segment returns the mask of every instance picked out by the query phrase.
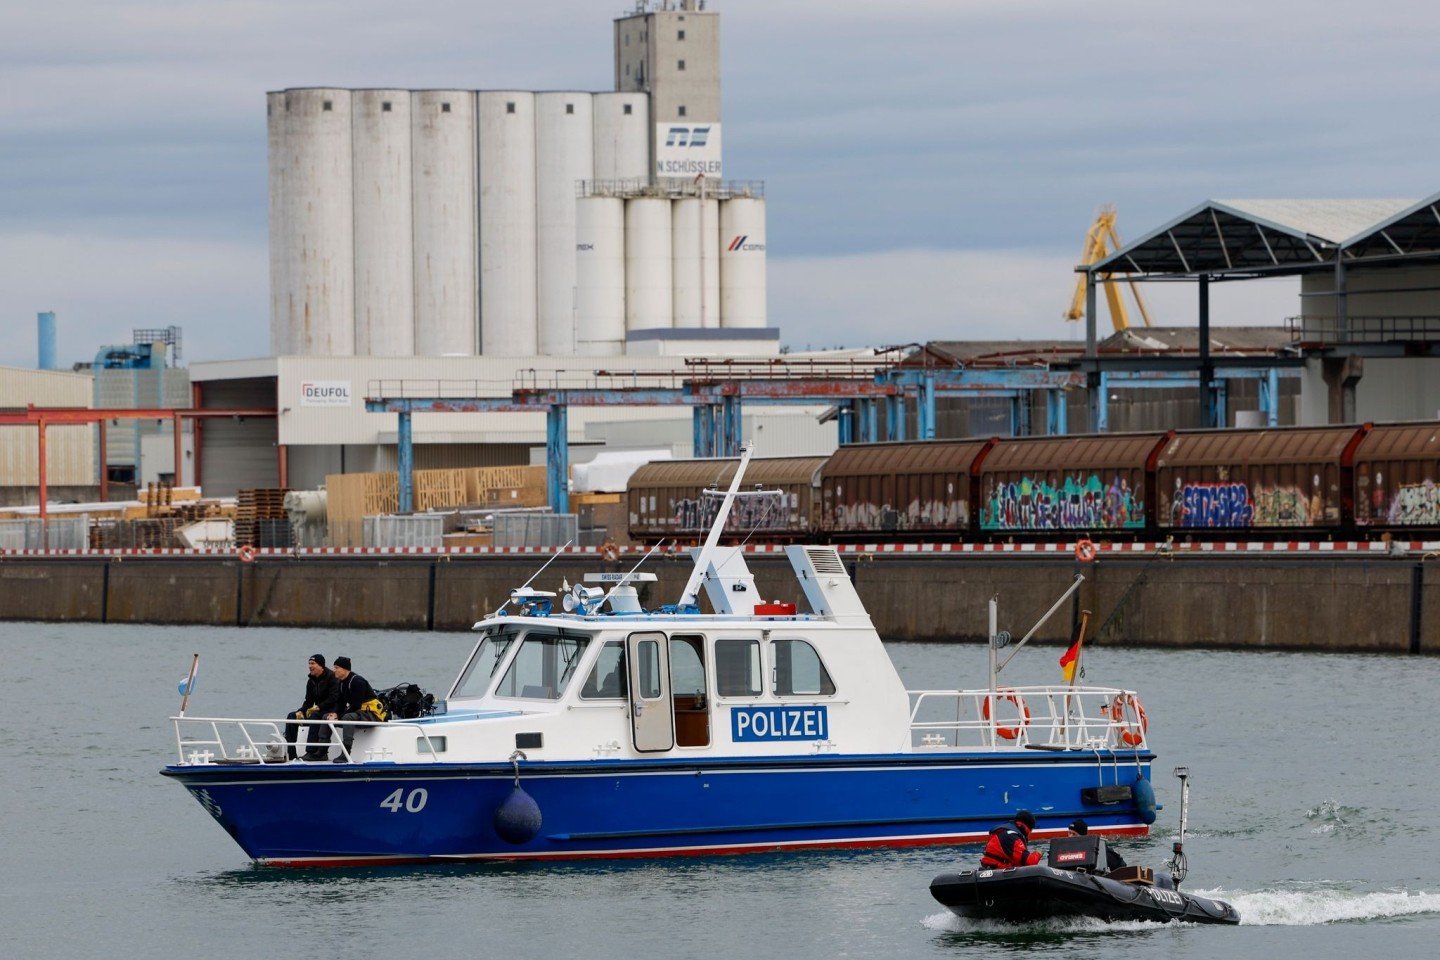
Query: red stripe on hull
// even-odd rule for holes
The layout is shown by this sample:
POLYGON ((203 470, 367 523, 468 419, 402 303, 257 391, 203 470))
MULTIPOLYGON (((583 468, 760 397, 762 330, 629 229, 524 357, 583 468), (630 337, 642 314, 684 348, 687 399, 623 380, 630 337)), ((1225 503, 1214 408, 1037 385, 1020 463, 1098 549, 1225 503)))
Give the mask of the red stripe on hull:
MULTIPOLYGON (((257 861, 267 866, 299 868, 383 866, 446 862, 570 861, 587 860, 652 859, 679 856, 722 856, 807 850, 832 850, 886 848, 894 849, 982 843, 990 835, 986 832, 939 836, 844 840, 824 840, 795 842, 634 850, 539 854, 524 853, 405 857, 360 857, 270 858, 257 861)), ((1141 825, 1096 829, 1099 835, 1147 836, 1150 828, 1141 825)), ((1034 836, 1038 840, 1066 836, 1067 830, 1038 830, 1034 836)))

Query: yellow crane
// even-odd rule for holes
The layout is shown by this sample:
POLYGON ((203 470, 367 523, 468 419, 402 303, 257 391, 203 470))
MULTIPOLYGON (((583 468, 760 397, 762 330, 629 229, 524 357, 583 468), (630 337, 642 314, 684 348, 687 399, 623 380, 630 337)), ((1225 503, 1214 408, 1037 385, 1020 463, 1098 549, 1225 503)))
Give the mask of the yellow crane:
MULTIPOLYGON (((1095 222, 1087 232, 1080 265, 1088 265, 1098 262, 1121 248, 1122 243, 1115 227, 1116 212, 1112 205, 1105 205, 1099 209, 1095 222)), ((1148 310, 1138 285, 1127 273, 1117 275, 1105 272, 1096 276, 1103 286, 1114 330, 1118 332, 1130 328, 1129 319, 1119 286, 1121 282, 1128 284, 1146 328, 1152 325, 1148 310)), ((1086 280, 1083 274, 1079 277, 1071 305, 1064 315, 1066 320, 1077 321, 1085 318, 1086 280)))

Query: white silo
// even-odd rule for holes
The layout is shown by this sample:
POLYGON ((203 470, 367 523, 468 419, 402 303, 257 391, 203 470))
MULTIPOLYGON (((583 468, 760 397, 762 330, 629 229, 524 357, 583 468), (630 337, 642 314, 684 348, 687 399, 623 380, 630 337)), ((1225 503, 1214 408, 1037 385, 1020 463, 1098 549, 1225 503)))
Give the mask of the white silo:
POLYGON ((480 299, 480 352, 484 355, 532 356, 538 351, 536 268, 536 156, 535 95, 527 91, 483 91, 477 94, 478 134, 480 299))
POLYGON ((576 274, 576 291, 575 352, 582 355, 623 355, 626 328, 625 297, 625 200, 614 196, 591 195, 577 200, 575 248, 576 274))
POLYGON ((469 91, 431 90, 411 92, 414 280, 415 298, 414 348, 416 355, 475 354, 477 345, 478 297, 476 227, 476 155, 475 94, 469 91))
POLYGON ((401 90, 356 90, 352 97, 352 135, 354 186, 355 354, 377 356, 411 356, 414 352, 414 253, 412 239, 412 169, 410 92, 401 90))
POLYGON ((665 197, 639 196, 626 200, 625 221, 626 330, 669 328, 673 325, 673 281, 671 261, 671 238, 672 228, 671 201, 665 197))
POLYGON ((535 94, 536 206, 536 274, 538 334, 538 352, 543 355, 568 355, 575 352, 577 241, 577 184, 593 178, 593 113, 590 92, 551 92, 535 94))
POLYGON ((648 181, 650 174, 650 127, 648 94, 636 92, 609 92, 593 94, 595 139, 594 152, 594 179, 598 181, 616 181, 627 180, 648 181))
POLYGON ((728 328, 766 327, 766 262, 765 207, 763 198, 737 197, 722 202, 720 206, 720 278, 721 326, 728 328))
POLYGON ((679 328, 712 328, 720 326, 719 255, 719 206, 715 199, 686 196, 674 201, 672 208, 672 266, 674 327, 679 328))
POLYGON ((353 168, 351 142, 351 95, 349 90, 314 88, 289 90, 267 95, 270 187, 271 355, 346 356, 354 352, 353 168))

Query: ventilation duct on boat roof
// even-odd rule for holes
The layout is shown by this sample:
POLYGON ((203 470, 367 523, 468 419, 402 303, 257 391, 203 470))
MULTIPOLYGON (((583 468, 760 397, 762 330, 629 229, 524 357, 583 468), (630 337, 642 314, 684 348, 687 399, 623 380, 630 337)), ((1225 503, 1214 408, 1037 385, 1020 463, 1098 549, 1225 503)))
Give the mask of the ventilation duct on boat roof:
POLYGON ((844 563, 834 549, 828 547, 788 546, 785 551, 813 613, 818 616, 868 625, 870 618, 850 579, 844 563))

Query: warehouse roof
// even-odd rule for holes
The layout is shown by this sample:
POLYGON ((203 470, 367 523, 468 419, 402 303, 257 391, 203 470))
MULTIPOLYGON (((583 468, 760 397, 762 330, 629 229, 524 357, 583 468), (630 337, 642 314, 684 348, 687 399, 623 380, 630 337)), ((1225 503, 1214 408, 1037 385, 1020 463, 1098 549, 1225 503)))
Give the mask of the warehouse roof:
POLYGON ((1124 272, 1143 275, 1180 277, 1302 273, 1327 268, 1334 263, 1335 251, 1353 237, 1363 236, 1397 217, 1415 213, 1425 204, 1409 200, 1353 199, 1323 200, 1211 200, 1199 205, 1089 267, 1092 273, 1124 272))
POLYGON ((1440 192, 1406 208, 1350 237, 1343 245, 1347 259, 1402 256, 1440 252, 1440 192))

